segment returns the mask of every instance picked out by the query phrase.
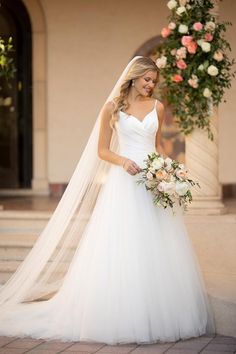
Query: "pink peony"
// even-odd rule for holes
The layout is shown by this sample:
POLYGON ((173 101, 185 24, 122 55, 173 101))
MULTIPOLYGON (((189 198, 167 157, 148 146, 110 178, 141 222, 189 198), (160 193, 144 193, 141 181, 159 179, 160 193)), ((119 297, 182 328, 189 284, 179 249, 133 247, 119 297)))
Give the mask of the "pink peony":
POLYGON ((187 45, 187 49, 190 54, 195 54, 197 50, 197 43, 193 41, 191 42, 187 45))
POLYGON ((213 40, 213 35, 210 33, 206 33, 205 36, 205 40, 208 41, 208 42, 213 40))
POLYGON ((193 24, 193 28, 195 31, 199 31, 202 30, 203 26, 201 22, 197 22, 193 24))
POLYGON ((161 34, 163 38, 164 38, 168 37, 171 33, 171 32, 170 28, 166 27, 165 27, 161 30, 161 34))
POLYGON ((181 59, 177 61, 176 64, 179 69, 186 69, 187 67, 187 65, 184 60, 181 59))
POLYGON ((181 82, 182 80, 183 82, 183 77, 181 75, 177 74, 175 74, 174 76, 173 74, 172 81, 173 81, 177 83, 181 82))
POLYGON ((186 57, 187 51, 186 47, 180 47, 176 52, 176 58, 179 59, 185 59, 186 57))
POLYGON ((192 36, 183 36, 181 40, 181 42, 183 46, 187 46, 192 42, 193 38, 192 36))

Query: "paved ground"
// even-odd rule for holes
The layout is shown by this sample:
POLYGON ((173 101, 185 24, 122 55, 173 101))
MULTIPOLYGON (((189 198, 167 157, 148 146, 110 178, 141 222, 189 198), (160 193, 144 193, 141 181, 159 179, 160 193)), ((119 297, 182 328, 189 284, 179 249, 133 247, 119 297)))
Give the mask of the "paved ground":
POLYGON ((182 341, 176 343, 152 344, 139 345, 135 344, 121 345, 108 345, 100 343, 76 342, 67 342, 36 340, 29 338, 20 339, 11 337, 0 337, 0 353, 9 354, 31 353, 34 354, 52 354, 61 353, 72 354, 76 353, 81 354, 88 354, 92 353, 105 354, 113 353, 111 354, 161 354, 165 353, 172 354, 196 354, 200 353, 207 354, 223 354, 236 353, 236 338, 220 336, 203 336, 199 338, 182 341))

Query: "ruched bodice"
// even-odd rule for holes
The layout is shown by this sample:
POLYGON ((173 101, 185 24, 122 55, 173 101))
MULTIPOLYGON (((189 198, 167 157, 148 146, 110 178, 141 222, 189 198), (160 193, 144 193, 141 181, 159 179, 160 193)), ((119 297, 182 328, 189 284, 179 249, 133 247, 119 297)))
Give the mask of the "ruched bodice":
POLYGON ((140 165, 146 157, 148 153, 156 151, 155 144, 156 135, 158 128, 158 119, 156 109, 156 100, 153 110, 146 115, 143 120, 140 120, 134 116, 120 111, 118 119, 115 124, 119 145, 119 153, 124 156, 126 156, 135 161, 140 165))

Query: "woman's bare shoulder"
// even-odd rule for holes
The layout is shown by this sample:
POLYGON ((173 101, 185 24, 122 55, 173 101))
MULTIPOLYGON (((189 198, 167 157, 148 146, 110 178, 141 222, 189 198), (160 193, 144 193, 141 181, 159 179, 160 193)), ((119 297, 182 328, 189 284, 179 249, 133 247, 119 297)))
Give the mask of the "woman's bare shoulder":
POLYGON ((109 113, 112 113, 114 109, 115 105, 114 101, 111 100, 111 101, 106 102, 103 107, 104 110, 109 113))

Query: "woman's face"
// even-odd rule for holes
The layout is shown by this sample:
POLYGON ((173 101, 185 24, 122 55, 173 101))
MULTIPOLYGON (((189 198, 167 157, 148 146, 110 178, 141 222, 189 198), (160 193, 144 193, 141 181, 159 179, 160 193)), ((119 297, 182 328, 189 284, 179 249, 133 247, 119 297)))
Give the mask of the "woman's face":
POLYGON ((148 71, 142 76, 141 77, 134 80, 134 87, 139 93, 140 94, 144 96, 149 96, 152 92, 154 88, 157 83, 157 79, 158 73, 155 71, 148 71))

